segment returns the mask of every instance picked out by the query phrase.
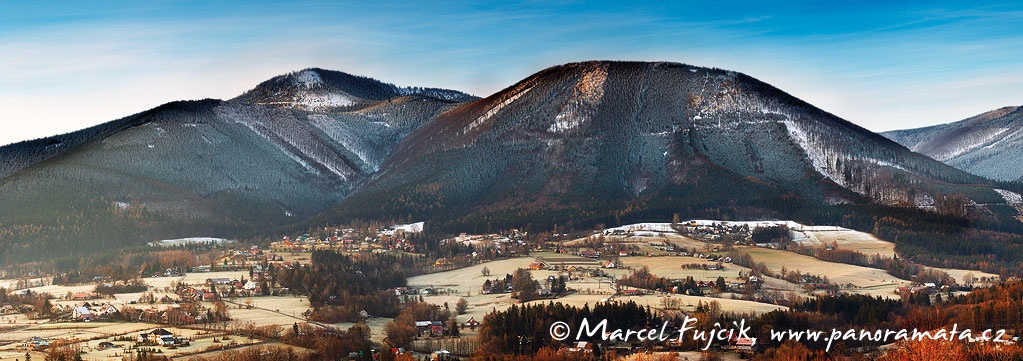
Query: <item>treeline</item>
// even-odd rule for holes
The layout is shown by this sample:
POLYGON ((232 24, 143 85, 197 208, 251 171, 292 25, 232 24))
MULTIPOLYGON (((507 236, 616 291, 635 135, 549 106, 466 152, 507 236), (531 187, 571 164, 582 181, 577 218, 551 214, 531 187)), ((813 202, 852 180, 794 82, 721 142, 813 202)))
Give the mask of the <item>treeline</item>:
POLYGON ((791 236, 788 227, 785 225, 777 225, 779 226, 761 227, 757 227, 752 231, 751 240, 754 243, 782 243, 791 240, 791 236))
MULTIPOLYGON (((692 276, 688 276, 683 280, 675 280, 657 276, 651 273, 648 267, 644 265, 639 269, 622 276, 617 282, 621 285, 659 291, 698 296, 704 293, 692 276)), ((720 290, 725 280, 720 276, 715 286, 720 290)))
MULTIPOLYGON (((116 253, 124 249, 137 250, 147 247, 143 241, 177 237, 185 237, 197 234, 230 234, 240 236, 250 236, 261 233, 268 234, 272 229, 266 225, 247 227, 243 230, 236 224, 224 224, 211 221, 170 218, 135 208, 121 210, 114 205, 114 200, 101 197, 90 197, 82 200, 68 195, 69 202, 58 196, 42 194, 39 198, 33 198, 33 202, 60 204, 61 210, 32 204, 15 204, 12 209, 24 209, 26 213, 6 214, 0 224, 0 264, 15 265, 36 261, 40 261, 45 268, 51 260, 59 260, 55 268, 57 272, 81 268, 77 260, 98 255, 116 253), (53 219, 54 214, 66 214, 62 219, 53 219)), ((18 272, 17 267, 8 267, 7 272, 18 272)))
POLYGON ((79 257, 64 257, 40 264, 36 267, 54 274, 52 284, 65 285, 92 283, 98 280, 112 281, 119 280, 129 280, 134 278, 163 272, 168 269, 184 272, 190 271, 193 267, 203 264, 210 265, 221 252, 221 248, 210 245, 190 245, 168 249, 145 246, 114 250, 108 252, 83 255, 79 257))
MULTIPOLYGON (((573 330, 585 318, 593 326, 606 319, 608 330, 619 329, 639 329, 651 325, 660 323, 649 310, 630 301, 626 303, 615 302, 599 303, 590 308, 589 304, 579 308, 558 303, 514 305, 504 311, 491 313, 486 316, 479 334, 481 345, 477 352, 478 355, 530 355, 545 347, 557 349, 561 342, 551 339, 550 328, 554 322, 561 321, 571 325, 573 330)), ((581 339, 592 341, 600 340, 603 334, 581 339)))
POLYGON ((869 327, 875 327, 892 320, 895 314, 904 314, 905 308, 903 301, 888 299, 880 296, 872 297, 864 295, 855 294, 851 295, 831 296, 822 296, 809 299, 795 306, 794 310, 805 312, 816 312, 827 315, 837 315, 842 324, 869 327))
POLYGON ((135 278, 125 281, 118 281, 110 283, 101 283, 96 285, 94 292, 98 294, 111 296, 115 294, 144 292, 148 289, 148 285, 140 278, 135 278))
POLYGON ((396 256, 385 254, 381 255, 361 254, 355 258, 329 251, 316 251, 311 254, 311 264, 297 266, 292 269, 284 268, 277 272, 277 282, 283 287, 287 287, 294 293, 307 295, 311 305, 323 314, 311 317, 321 321, 334 323, 342 320, 353 321, 358 313, 364 310, 374 316, 385 317, 394 317, 398 312, 400 301, 395 292, 386 290, 407 285, 403 268, 412 266, 416 259, 409 255, 396 256))
MULTIPOLYGON (((820 296, 795 305, 788 311, 774 311, 761 315, 754 320, 759 337, 764 343, 777 347, 782 345, 768 339, 769 330, 826 330, 832 328, 843 330, 853 329, 874 330, 880 329, 899 330, 903 329, 924 331, 942 329, 951 330, 954 324, 958 330, 970 329, 974 332, 973 337, 979 337, 981 331, 1004 329, 1011 333, 1023 328, 1023 283, 1015 282, 972 291, 964 296, 944 297, 940 294, 929 295, 924 292, 907 295, 900 299, 890 299, 860 295, 846 295, 820 296)), ((803 340, 803 344, 811 350, 822 350, 826 342, 803 340)), ((963 346, 963 352, 975 352, 988 353, 990 349, 980 345, 963 346)), ((859 342, 845 341, 844 347, 879 346, 879 342, 859 342)), ((988 346, 1011 347, 1020 352, 1018 345, 1003 344, 988 345, 988 346)), ((900 343, 899 347, 909 347, 900 343)))
POLYGON ((962 327, 985 328, 1002 328, 1016 330, 1023 330, 1023 283, 1013 282, 976 290, 969 293, 951 298, 941 307, 942 313, 936 318, 946 324, 957 323, 962 327))

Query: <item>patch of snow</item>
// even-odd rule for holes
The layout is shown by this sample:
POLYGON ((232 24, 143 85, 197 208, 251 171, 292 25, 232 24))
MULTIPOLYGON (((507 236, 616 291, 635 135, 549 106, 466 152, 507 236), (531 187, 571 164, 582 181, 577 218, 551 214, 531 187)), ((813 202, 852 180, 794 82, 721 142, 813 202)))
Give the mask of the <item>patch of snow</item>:
POLYGON ((897 164, 896 164, 886 161, 879 160, 871 158, 862 158, 861 160, 881 166, 885 166, 905 171, 909 171, 907 169, 897 164))
POLYGON ((745 225, 752 229, 759 227, 771 227, 783 225, 787 226, 790 230, 803 231, 848 231, 849 229, 837 226, 811 226, 805 225, 792 221, 728 221, 706 220, 693 220, 691 221, 681 223, 696 222, 698 226, 710 226, 716 224, 722 224, 726 226, 739 225, 745 225))
POLYGON ((999 193, 1006 202, 1007 204, 1014 205, 1018 205, 1023 204, 1023 196, 1017 193, 1006 190, 1000 189, 994 189, 995 192, 999 193))
MULTIPOLYGON (((297 154, 303 152, 311 157, 315 157, 315 152, 309 150, 310 146, 293 137, 281 139, 278 131, 291 122, 297 121, 292 118, 274 118, 272 122, 267 118, 247 113, 238 112, 236 108, 228 106, 222 106, 214 109, 218 114, 227 119, 231 119, 235 122, 243 125, 275 146, 286 156, 307 171, 318 176, 323 174, 315 167, 297 154)), ((340 167, 344 165, 332 159, 313 159, 332 173, 336 175, 344 181, 348 181, 349 173, 340 167)))
MULTIPOLYGON (((849 229, 837 226, 810 226, 791 221, 730 221, 708 220, 692 220, 678 223, 681 225, 687 225, 693 222, 702 227, 711 226, 720 224, 727 227, 744 225, 751 229, 767 227, 786 226, 799 237, 808 238, 819 243, 814 236, 801 233, 802 232, 841 231, 849 231, 849 229)), ((678 233, 671 227, 671 223, 637 223, 611 228, 604 229, 605 234, 617 230, 631 233, 636 236, 651 236, 649 237, 661 236, 665 233, 678 233)))
POLYGON ((644 231, 662 233, 676 233, 676 231, 671 228, 671 223, 639 223, 626 225, 618 227, 604 229, 606 231, 611 231, 618 230, 630 232, 644 231))
POLYGON ((295 85, 307 88, 309 88, 323 84, 322 79, 316 71, 310 70, 305 70, 294 75, 292 79, 295 85))
POLYGON ((933 207, 935 202, 934 197, 929 194, 923 193, 918 193, 914 198, 914 204, 918 207, 933 207))
POLYGON ((791 139, 802 149, 816 171, 836 183, 859 193, 864 194, 863 190, 856 187, 851 187, 845 181, 841 170, 836 166, 840 161, 844 162, 852 160, 860 161, 886 167, 907 171, 905 168, 898 164, 883 160, 866 157, 860 157, 852 158, 844 154, 839 150, 828 148, 824 140, 816 142, 810 139, 809 133, 801 127, 799 123, 789 120, 781 121, 786 127, 788 133, 791 139))
MULTIPOLYGON (((1019 135, 1023 130, 1021 130, 1014 132, 1014 133, 1007 136, 1003 137, 997 141, 984 147, 984 149, 990 149, 998 145, 1008 139, 1013 138, 1019 135)), ((1003 133, 1009 129, 1007 127, 1006 129, 999 133, 999 134, 1003 133)))
POLYGON ((397 225, 390 226, 395 230, 400 230, 404 231, 408 233, 415 233, 422 232, 424 228, 425 222, 416 222, 416 223, 397 225))
POLYGON ((191 244, 206 244, 210 243, 220 245, 227 243, 233 243, 234 241, 221 238, 207 237, 191 237, 187 238, 164 240, 149 242, 148 244, 153 247, 168 247, 181 246, 191 244))
MULTIPOLYGON (((338 142, 345 148, 349 150, 359 158, 362 162, 371 166, 374 171, 378 170, 383 159, 374 159, 360 141, 359 137, 343 127, 338 126, 339 122, 337 120, 321 114, 312 114, 308 117, 312 124, 326 133, 333 139, 338 142)), ((380 124, 380 122, 372 122, 375 124, 380 124)), ((386 123, 382 123, 388 126, 386 123)))
POLYGON ((463 129, 462 134, 466 133, 479 126, 500 112, 505 107, 530 91, 533 88, 526 88, 498 103, 463 129))
POLYGON ((315 94, 310 93, 296 97, 294 104, 302 107, 307 110, 317 111, 329 108, 344 107, 354 105, 355 101, 345 93, 337 93, 315 94))
POLYGON ((116 203, 115 201, 115 206, 120 209, 123 210, 127 209, 130 205, 129 203, 125 202, 117 201, 116 203))
POLYGON ((808 134, 798 123, 790 120, 783 121, 783 122, 791 139, 801 148, 810 160, 815 170, 819 173, 825 176, 839 184, 844 185, 841 178, 833 175, 828 169, 827 155, 820 151, 816 151, 818 147, 812 147, 808 134))
MULTIPOLYGON (((953 148, 948 150, 941 154, 937 154, 935 158, 941 161, 946 161, 973 150, 995 139, 1010 129, 1008 128, 999 128, 992 131, 994 132, 982 136, 978 139, 974 140, 972 135, 961 141, 953 148)), ((992 147, 1001 141, 997 141, 985 148, 992 147)))
POLYGON ((554 121, 549 127, 547 131, 553 133, 563 132, 578 128, 581 125, 589 121, 591 115, 602 100, 604 93, 604 89, 607 76, 606 67, 601 66, 585 73, 577 83, 573 89, 573 93, 567 103, 563 105, 561 111, 555 117, 554 121))
POLYGON ((443 100, 452 101, 462 101, 466 99, 465 95, 459 92, 450 90, 440 89, 431 89, 419 87, 398 87, 394 89, 399 96, 418 95, 423 95, 432 97, 443 100))
POLYGON ((152 144, 148 144, 147 147, 149 148, 153 148, 156 147, 152 144))

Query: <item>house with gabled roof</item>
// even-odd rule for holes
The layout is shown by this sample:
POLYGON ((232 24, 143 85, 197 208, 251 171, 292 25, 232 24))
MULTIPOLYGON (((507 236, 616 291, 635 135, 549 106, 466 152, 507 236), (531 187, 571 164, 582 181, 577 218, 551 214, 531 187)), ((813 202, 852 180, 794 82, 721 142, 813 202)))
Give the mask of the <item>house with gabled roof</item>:
POLYGON ((174 337, 173 333, 165 329, 161 328, 157 328, 149 332, 143 332, 138 335, 138 342, 142 343, 165 344, 169 344, 165 342, 169 340, 172 345, 174 342, 174 337))
POLYGON ((83 306, 73 308, 75 309, 72 312, 72 318, 76 320, 85 321, 91 321, 95 316, 88 308, 83 306))
POLYGON ((46 340, 37 336, 35 336, 28 339, 24 342, 24 349, 29 350, 40 350, 44 349, 49 346, 50 343, 46 340))
POLYGON ((116 314, 120 313, 120 310, 111 304, 107 304, 100 307, 97 313, 100 317, 110 317, 116 314))

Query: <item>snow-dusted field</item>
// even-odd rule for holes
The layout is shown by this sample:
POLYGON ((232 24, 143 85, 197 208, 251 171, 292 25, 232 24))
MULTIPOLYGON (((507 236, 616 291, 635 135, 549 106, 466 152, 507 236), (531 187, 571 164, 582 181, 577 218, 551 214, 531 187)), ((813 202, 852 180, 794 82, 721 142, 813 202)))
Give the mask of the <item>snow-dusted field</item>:
POLYGON ((189 237, 191 238, 186 238, 154 241, 149 243, 150 246, 159 247, 167 247, 180 246, 192 244, 213 244, 220 245, 233 242, 235 241, 220 238, 208 237, 189 237))

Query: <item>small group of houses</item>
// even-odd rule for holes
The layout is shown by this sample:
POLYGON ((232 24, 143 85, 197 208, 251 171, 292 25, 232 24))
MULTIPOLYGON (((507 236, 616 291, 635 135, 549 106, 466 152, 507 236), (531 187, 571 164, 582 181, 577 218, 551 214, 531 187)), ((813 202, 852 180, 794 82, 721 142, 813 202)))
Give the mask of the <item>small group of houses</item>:
POLYGON ((697 282, 697 287, 702 288, 716 288, 717 284, 713 281, 704 281, 702 280, 697 282))
POLYGON ((698 239, 718 239, 724 236, 728 236, 734 239, 738 238, 742 240, 749 240, 752 235, 752 230, 748 224, 742 223, 717 222, 709 223, 701 223, 694 221, 682 224, 681 228, 682 233, 698 239))
POLYGON ((481 288, 481 294, 494 294, 507 293, 512 292, 512 277, 509 273, 503 278, 489 279, 485 280, 481 288))
POLYGON ((54 305, 50 312, 58 315, 62 318, 80 322, 90 322, 94 320, 107 320, 121 313, 119 308, 110 303, 97 303, 88 301, 79 304, 71 305, 54 305))
POLYGON ((417 337, 441 337, 445 335, 447 331, 447 328, 444 321, 416 321, 415 324, 417 332, 417 337))
POLYGON ((270 247, 271 251, 288 252, 311 252, 317 250, 330 250, 352 252, 373 251, 378 253, 401 250, 410 253, 415 253, 415 245, 406 238, 423 230, 424 222, 392 226, 379 228, 375 232, 367 231, 357 231, 351 228, 333 230, 333 235, 312 236, 305 234, 296 237, 284 236, 280 241, 272 242, 270 247))
POLYGON ((449 242, 453 242, 467 246, 471 246, 480 250, 506 250, 510 247, 520 247, 526 245, 523 238, 525 234, 521 233, 516 230, 513 230, 507 234, 484 234, 472 235, 465 233, 458 234, 459 236, 449 239, 442 240, 442 244, 449 242))
POLYGON ((0 308, 0 315, 11 315, 24 313, 28 313, 32 312, 36 308, 32 305, 28 304, 12 305, 14 304, 3 304, 0 308))
POLYGON ((202 288, 188 287, 183 287, 178 291, 178 295, 184 299, 190 299, 194 301, 214 302, 217 298, 217 293, 207 289, 202 288))
MULTIPOLYGON (((241 280, 225 278, 211 278, 206 280, 206 285, 216 289, 215 293, 209 289, 194 289, 189 291, 189 297, 197 300, 212 301, 218 298, 227 298, 232 296, 247 297, 255 296, 255 297, 268 295, 267 292, 271 295, 277 295, 288 294, 287 289, 279 288, 267 289, 265 293, 263 287, 255 278, 243 281, 241 280)), ((262 276, 263 269, 261 268, 257 271, 250 271, 262 276)))
POLYGON ((946 291, 951 288, 947 285, 942 285, 940 286, 935 283, 931 282, 927 282, 920 284, 916 284, 910 287, 898 287, 895 293, 900 294, 930 293, 941 290, 942 291, 946 291))

